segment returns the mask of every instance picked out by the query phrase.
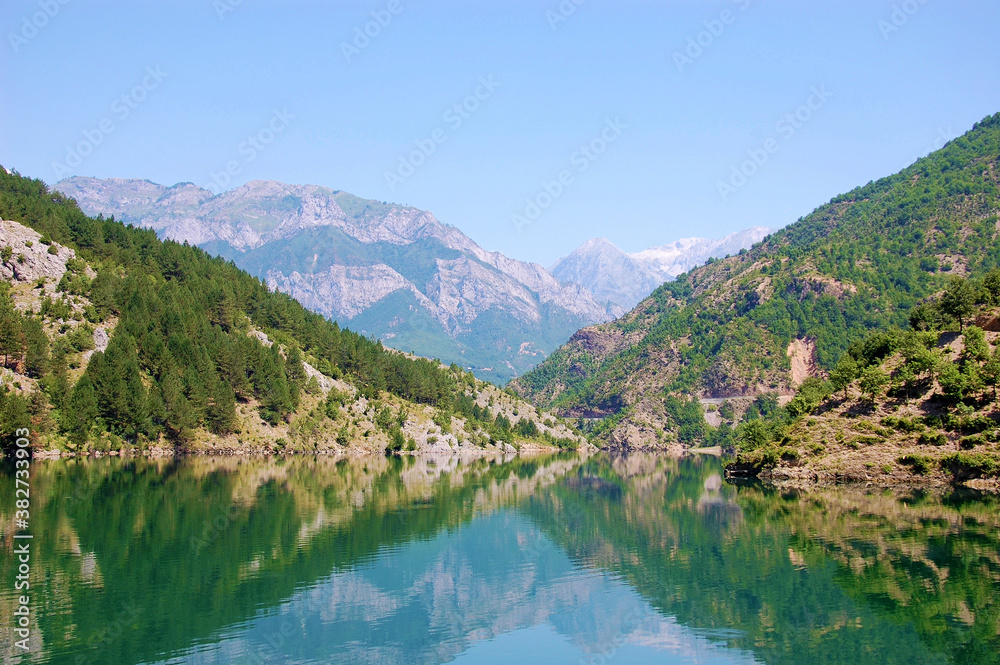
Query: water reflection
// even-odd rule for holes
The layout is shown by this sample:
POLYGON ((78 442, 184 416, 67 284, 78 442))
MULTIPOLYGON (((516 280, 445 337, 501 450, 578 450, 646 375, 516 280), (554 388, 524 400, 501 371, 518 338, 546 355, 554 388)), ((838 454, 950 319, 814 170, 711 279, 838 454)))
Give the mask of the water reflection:
MULTIPOLYGON (((32 603, 39 622, 30 646, 32 663, 490 663, 515 657, 524 663, 764 662, 769 663, 1000 663, 1000 506, 995 498, 969 494, 904 494, 843 490, 782 494, 759 487, 726 485, 714 460, 633 455, 626 457, 331 459, 138 461, 106 460, 35 464, 32 505, 35 566, 32 603)), ((4 530, 0 577, 13 580, 12 534, 4 530)), ((11 626, 12 584, 0 590, 0 620, 11 626)), ((12 472, 0 475, 0 497, 13 495, 12 472)), ((5 662, 20 662, 7 633, 3 633, 5 662)))

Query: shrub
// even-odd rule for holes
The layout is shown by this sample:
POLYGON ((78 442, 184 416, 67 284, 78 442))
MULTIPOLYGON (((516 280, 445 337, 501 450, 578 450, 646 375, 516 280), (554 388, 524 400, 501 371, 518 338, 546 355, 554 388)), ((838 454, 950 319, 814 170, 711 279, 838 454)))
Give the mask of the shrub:
POLYGON ((897 461, 901 464, 911 467, 914 473, 923 475, 929 472, 933 465, 933 459, 927 456, 916 454, 900 456, 897 461))
POLYGON ((887 416, 881 420, 881 424, 885 426, 902 432, 911 433, 924 431, 925 427, 922 423, 917 420, 904 417, 899 417, 887 416))
POLYGON ((793 448, 787 447, 780 449, 780 456, 782 460, 789 462, 794 463, 798 461, 800 457, 800 452, 793 448))
POLYGON ((948 417, 947 421, 948 429, 969 434, 981 433, 996 428, 997 422, 991 418, 983 415, 958 417, 952 415, 948 417))
POLYGON ((91 350, 95 348, 93 336, 93 331, 87 326, 78 326, 66 336, 66 338, 70 346, 74 351, 83 352, 91 350))
POLYGON ((943 446, 947 444, 947 439, 945 435, 941 433, 925 432, 920 435, 917 441, 918 444, 923 445, 943 446))
POLYGON ((1000 460, 995 456, 982 453, 960 453, 950 454, 940 460, 941 467, 953 475, 955 480, 961 480, 984 477, 1000 476, 1000 460))
POLYGON ((985 441, 982 435, 965 436, 960 442, 960 447, 964 450, 972 450, 975 446, 983 444, 985 441))
POLYGON ((386 453, 393 453, 402 451, 407 444, 406 439, 401 430, 396 428, 391 432, 390 441, 386 449, 386 453))
POLYGON ((746 465, 754 469, 759 470, 775 467, 778 463, 781 455, 777 448, 770 445, 740 454, 737 459, 737 463, 746 465))
POLYGON ((814 377, 809 377, 803 383, 794 397, 785 408, 792 417, 804 416, 811 413, 831 395, 832 385, 825 380, 814 377))

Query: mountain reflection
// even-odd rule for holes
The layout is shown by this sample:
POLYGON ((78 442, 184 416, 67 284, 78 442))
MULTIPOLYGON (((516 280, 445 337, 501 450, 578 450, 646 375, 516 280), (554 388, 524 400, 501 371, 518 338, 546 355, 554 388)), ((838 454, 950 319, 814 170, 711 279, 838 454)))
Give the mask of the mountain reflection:
MULTIPOLYGON (((1000 663, 1000 505, 995 497, 966 494, 899 494, 848 489, 788 493, 724 484, 716 460, 639 455, 586 457, 565 455, 533 458, 190 459, 171 462, 106 460, 36 463, 32 480, 33 606, 38 621, 29 656, 34 663, 508 663, 513 652, 528 662, 909 663, 1000 663)), ((5 531, 1 575, 14 578, 12 533, 5 531)), ((13 591, 8 584, 0 600, 3 625, 12 626, 13 591)), ((13 473, 8 468, 0 478, 0 494, 13 495, 13 473)), ((20 662, 5 632, 5 662, 20 662)))

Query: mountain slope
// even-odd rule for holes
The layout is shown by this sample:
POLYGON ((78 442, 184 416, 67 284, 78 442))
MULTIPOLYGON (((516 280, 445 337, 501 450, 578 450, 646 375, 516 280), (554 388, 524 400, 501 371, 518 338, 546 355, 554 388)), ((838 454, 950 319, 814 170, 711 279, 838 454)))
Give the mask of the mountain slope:
POLYGON ((683 273, 700 265, 710 258, 721 258, 747 249, 767 236, 773 229, 754 227, 717 239, 690 238, 631 254, 623 252, 605 238, 590 239, 569 255, 559 260, 551 269, 552 274, 563 282, 578 284, 590 291, 600 301, 613 303, 627 309, 632 308, 659 286, 683 273))
POLYGON ((671 394, 722 397, 776 391, 787 393, 808 374, 831 368, 851 343, 863 337, 868 330, 905 324, 911 307, 942 288, 949 274, 976 274, 1000 265, 1000 188, 1000 113, 977 124, 971 131, 901 172, 838 197, 744 253, 706 265, 663 286, 631 312, 614 322, 581 330, 541 366, 514 384, 521 394, 574 415, 614 416, 602 422, 603 436, 618 445, 653 445, 678 428, 677 418, 667 413, 665 398, 671 394))
POLYGON ((87 213, 111 216, 131 224, 154 229, 159 236, 195 245, 225 257, 277 289, 290 294, 312 310, 399 349, 460 364, 485 378, 502 383, 534 366, 580 327, 611 318, 625 310, 599 304, 583 287, 562 284, 539 265, 524 263, 483 249, 457 229, 440 223, 429 212, 360 198, 318 186, 256 181, 216 196, 187 182, 169 188, 143 180, 76 178, 63 179, 54 188, 75 199, 87 213), (408 304, 404 309, 385 307, 388 302, 408 304))
POLYGON ((863 341, 853 344, 831 373, 831 380, 808 379, 792 402, 762 419, 758 418, 736 427, 735 459, 727 470, 731 475, 760 475, 777 482, 853 480, 876 484, 971 482, 980 487, 1000 487, 1000 389, 1000 269, 994 269, 981 278, 951 278, 944 293, 910 312, 911 329, 877 330, 863 341))
POLYGON ((197 248, 158 239, 154 232, 106 219, 88 218, 74 203, 40 183, 3 170, 0 179, 0 325, 0 433, 9 444, 14 428, 30 427, 34 443, 72 452, 120 450, 138 452, 154 448, 255 451, 360 449, 370 451, 491 447, 506 450, 517 441, 570 445, 581 441, 565 427, 459 368, 401 354, 328 321, 226 261, 197 248))

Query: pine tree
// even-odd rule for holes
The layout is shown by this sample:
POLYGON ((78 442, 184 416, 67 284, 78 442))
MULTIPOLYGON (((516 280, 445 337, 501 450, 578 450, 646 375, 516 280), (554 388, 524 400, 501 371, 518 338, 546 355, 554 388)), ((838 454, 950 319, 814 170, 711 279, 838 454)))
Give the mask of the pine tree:
POLYGON ((235 398, 233 391, 226 383, 220 380, 216 380, 210 392, 210 398, 207 407, 206 420, 209 427, 213 433, 221 435, 231 432, 236 419, 235 398))
POLYGON ((297 385, 300 389, 304 387, 307 376, 304 366, 302 352, 296 347, 292 347, 288 352, 285 364, 285 369, 288 380, 297 385))
POLYGON ((843 391, 845 400, 847 397, 847 390, 852 383, 859 375, 859 368, 853 357, 848 354, 844 354, 830 375, 830 381, 835 391, 843 391))
POLYGON ((964 398, 966 386, 966 377, 958 366, 951 363, 947 363, 942 366, 938 373, 938 380, 945 396, 954 400, 960 400, 964 398))
POLYGON ((0 353, 3 357, 3 367, 15 367, 20 362, 24 349, 24 336, 22 326, 22 316, 16 309, 8 295, 5 293, 0 295, 0 353))
POLYGON ((70 440, 77 448, 84 446, 88 441, 90 430, 98 416, 98 402, 95 389, 90 377, 85 374, 75 385, 67 401, 67 408, 60 414, 60 425, 62 430, 67 433, 70 440))
POLYGON ((180 380, 172 373, 167 373, 161 383, 162 396, 166 411, 165 427, 168 437, 172 440, 179 443, 186 443, 191 439, 194 429, 197 425, 197 416, 190 402, 184 394, 180 380))
POLYGON ((22 324, 25 346, 25 369, 28 375, 34 378, 40 378, 48 371, 49 359, 49 342, 40 322, 32 317, 25 317, 22 324))
POLYGON ((141 379, 135 343, 131 336, 119 333, 114 335, 105 353, 93 353, 86 373, 91 376, 98 403, 99 414, 106 426, 125 437, 135 440, 139 433, 147 429, 147 395, 141 379))
POLYGON ((889 381, 889 377, 877 366, 871 366, 862 371, 859 382, 859 387, 862 393, 873 403, 882 395, 889 381))
POLYGON ((260 367, 256 370, 254 378, 255 388, 260 405, 261 417, 273 426, 296 407, 284 371, 284 363, 276 344, 264 353, 260 367))
POLYGON ((985 338, 985 333, 981 328, 974 326, 970 326, 965 330, 964 337, 964 344, 961 359, 963 364, 972 363, 980 363, 989 359, 989 346, 985 338))
POLYGON ((54 409, 61 412, 65 409, 70 392, 67 362, 66 357, 66 348, 64 343, 57 343, 52 352, 49 365, 49 373, 44 377, 42 382, 54 409))
POLYGON ((227 339, 221 343, 216 356, 216 362, 221 376, 230 386, 236 397, 241 400, 248 399, 255 393, 248 377, 246 362, 246 357, 242 354, 238 344, 234 344, 227 339))
POLYGON ((960 330, 964 330, 964 321, 976 311, 977 290, 970 280, 959 277, 953 277, 940 301, 940 308, 943 313, 957 320, 960 325, 960 330))
POLYGON ((1000 345, 993 351, 992 355, 983 368, 983 380, 985 385, 993 388, 994 401, 998 401, 998 384, 1000 384, 1000 345))

